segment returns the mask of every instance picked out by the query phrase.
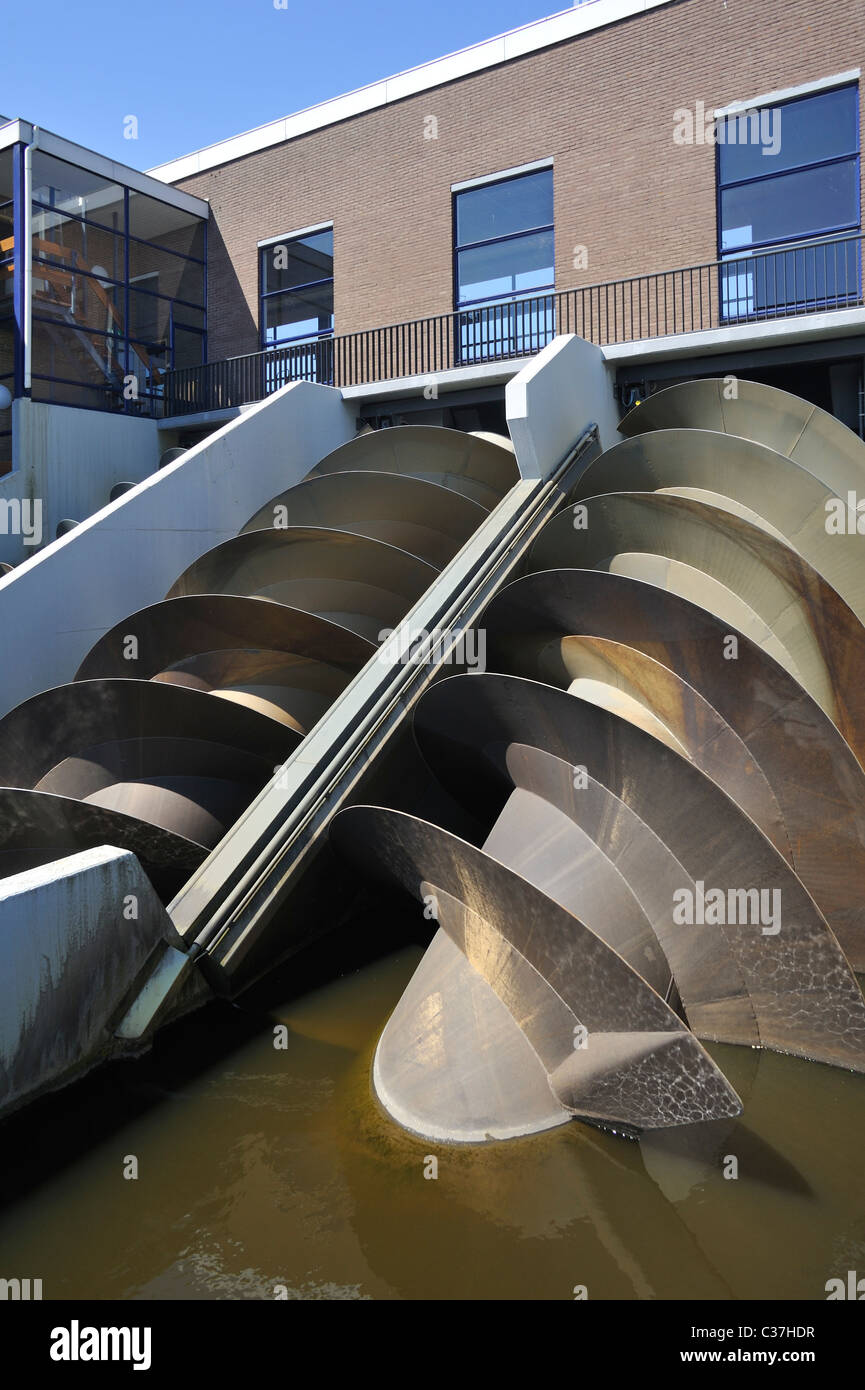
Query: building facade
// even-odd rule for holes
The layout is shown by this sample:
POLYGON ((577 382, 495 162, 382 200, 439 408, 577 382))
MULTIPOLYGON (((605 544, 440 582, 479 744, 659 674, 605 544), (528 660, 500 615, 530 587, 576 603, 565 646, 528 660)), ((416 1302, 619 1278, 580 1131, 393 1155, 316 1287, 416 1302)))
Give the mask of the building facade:
POLYGON ((663 334, 665 324, 650 298, 660 293, 674 326, 714 328, 752 318, 861 303, 861 208, 859 65, 865 46, 865 8, 846 1, 673 0, 672 4, 595 0, 560 15, 153 171, 211 204, 209 356, 215 360, 319 335, 343 337, 470 308, 570 290, 585 295, 570 325, 552 300, 509 320, 504 308, 474 328, 469 311, 455 334, 457 356, 481 361, 486 340, 528 346, 565 326, 614 341, 663 334), (607 305, 621 295, 622 322, 606 323, 600 294, 594 323, 587 286, 607 286, 607 305), (682 269, 688 272, 681 285, 641 285, 639 278, 682 269), (722 257, 728 268, 706 273, 722 257), (642 296, 642 322, 633 307, 642 296))
MULTIPOLYGON (((865 45, 865 7, 850 0, 584 0, 566 11, 139 174, 14 120, 0 125, 0 388, 20 399, 158 420, 161 444, 188 443, 289 380, 311 379, 351 390, 364 417, 379 425, 410 417, 473 428, 501 428, 503 385, 523 361, 560 333, 576 333, 603 346, 616 361, 621 405, 675 379, 730 371, 789 388, 865 430, 860 67, 865 45)), ((20 467, 10 411, 0 397, 0 469, 20 467)))

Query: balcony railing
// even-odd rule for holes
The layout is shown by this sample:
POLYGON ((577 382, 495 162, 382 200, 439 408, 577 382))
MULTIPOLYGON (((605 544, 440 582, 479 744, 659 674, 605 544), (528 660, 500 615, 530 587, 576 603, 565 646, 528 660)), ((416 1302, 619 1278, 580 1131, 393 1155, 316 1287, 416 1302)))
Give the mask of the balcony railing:
POLYGON ((406 377, 432 377, 458 367, 514 360, 535 354, 557 334, 574 333, 600 345, 657 338, 863 305, 862 234, 795 244, 692 266, 471 308, 364 331, 282 346, 201 366, 182 368, 167 373, 164 412, 168 416, 224 409, 258 401, 292 381, 310 380, 342 387, 406 377))

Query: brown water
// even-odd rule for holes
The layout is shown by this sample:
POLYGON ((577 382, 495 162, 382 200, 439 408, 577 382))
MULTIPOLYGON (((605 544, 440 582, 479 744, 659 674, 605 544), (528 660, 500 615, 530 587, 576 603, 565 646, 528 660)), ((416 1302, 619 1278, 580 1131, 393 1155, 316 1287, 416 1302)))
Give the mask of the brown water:
POLYGON ((44 1298, 271 1299, 282 1285, 290 1298, 573 1298, 574 1285, 586 1285, 590 1298, 742 1298, 825 1299, 825 1281, 853 1269, 865 1276, 865 1183, 862 1176, 865 1079, 822 1066, 732 1047, 711 1049, 746 1102, 744 1121, 712 1132, 703 1127, 634 1144, 574 1122, 546 1135, 478 1148, 438 1148, 402 1132, 380 1111, 370 1092, 369 1071, 376 1038, 420 956, 420 947, 400 948, 338 980, 237 1009, 220 1003, 165 1032, 148 1058, 103 1070, 0 1127, 0 1274, 43 1279, 44 1298), (272 1046, 276 1023, 289 1025, 288 1049, 272 1046), (724 1155, 738 1157, 739 1179, 723 1178, 724 1155), (139 1179, 123 1180, 124 1158, 138 1157, 139 1179), (424 1158, 438 1156, 438 1179, 424 1178, 424 1158))

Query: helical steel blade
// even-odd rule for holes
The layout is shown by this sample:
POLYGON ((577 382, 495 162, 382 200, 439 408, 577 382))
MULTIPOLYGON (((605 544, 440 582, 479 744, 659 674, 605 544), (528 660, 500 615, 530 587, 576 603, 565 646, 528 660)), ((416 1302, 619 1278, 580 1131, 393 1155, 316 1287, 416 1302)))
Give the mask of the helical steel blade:
POLYGON ((680 383, 654 394, 632 409, 619 424, 620 433, 629 436, 653 430, 681 427, 719 431, 757 441, 786 456, 821 480, 830 490, 842 498, 852 489, 861 499, 865 494, 865 443, 834 416, 807 401, 774 387, 737 378, 713 378, 680 383))
POLYGON ((163 601, 126 617, 97 641, 78 669, 76 681, 108 676, 171 683, 207 691, 255 708, 302 732, 308 730, 375 651, 373 643, 322 617, 276 603, 253 598, 223 595, 192 595, 163 601))
MULTIPOLYGON (((586 773, 628 805, 670 849, 699 891, 681 884, 682 897, 670 903, 670 914, 682 942, 691 945, 699 971, 701 926, 721 935, 750 995, 763 1046, 865 1072, 865 1002, 849 965, 832 932, 798 877, 753 822, 714 782, 685 759, 633 724, 563 691, 515 677, 477 674, 450 678, 430 687, 419 703, 414 723, 420 747, 431 768, 451 793, 491 822, 513 787, 506 763, 510 744, 529 744, 586 773), (708 918, 700 904, 700 892, 713 892, 714 911, 708 918)), ((742 1043, 719 998, 716 1039, 742 1043)))
POLYGON ((175 895, 185 866, 190 873, 374 654, 384 632, 395 627, 519 475, 510 441, 469 436, 457 431, 409 426, 361 435, 323 460, 317 469, 261 506, 242 533, 201 555, 179 576, 166 599, 132 614, 100 636, 80 665, 74 682, 29 699, 0 721, 0 781, 7 781, 8 831, 0 852, 7 867, 44 861, 69 847, 108 842, 140 850, 142 861, 175 895))
POLYGON ((441 926, 507 1007, 539 1057, 558 1102, 573 1113, 604 1126, 639 1130, 737 1114, 741 1107, 737 1096, 695 1037, 649 985, 584 924, 520 876, 480 850, 434 826, 399 812, 360 806, 342 811, 332 825, 336 844, 357 864, 375 863, 376 869, 419 897, 434 897, 441 926), (584 1028, 588 1044, 575 1048, 575 1034, 584 1028))
POLYGON ((438 571, 433 566, 382 541, 342 531, 294 526, 245 533, 213 548, 187 568, 171 588, 167 597, 219 593, 270 599, 326 618, 374 642, 382 629, 396 626, 406 611, 429 586, 438 571))
POLYGON ((561 512, 548 523, 532 548, 530 563, 533 570, 579 567, 626 573, 693 599, 765 648, 798 680, 833 720, 865 767, 865 630, 848 605, 800 555, 759 528, 730 513, 694 499, 659 493, 609 493, 586 498, 561 512))
POLYGON ((670 728, 692 759, 742 805, 791 862, 826 917, 855 969, 865 969, 865 911, 860 886, 865 876, 865 775, 845 740, 817 704, 781 666, 750 640, 740 636, 735 661, 727 657, 727 625, 698 605, 654 585, 604 571, 565 569, 529 574, 500 591, 480 620, 487 634, 488 659, 493 668, 568 689, 575 676, 573 637, 603 640, 605 659, 625 674, 646 708, 670 728), (696 722, 676 698, 680 681, 699 694, 741 741, 754 763, 754 774, 733 757, 717 760, 725 745, 705 738, 712 730, 696 722), (637 674, 627 656, 629 652, 658 664, 637 674), (676 686, 658 680, 659 668, 674 675, 676 686), (763 778, 770 789, 771 803, 759 791, 763 778), (780 814, 780 826, 771 809, 774 802, 780 814))
POLYGON ((570 765, 537 747, 515 744, 506 753, 507 770, 515 788, 485 843, 486 849, 522 872, 560 902, 563 885, 584 896, 582 884, 571 885, 575 867, 570 859, 530 837, 504 839, 500 827, 509 820, 516 829, 516 816, 506 814, 511 806, 522 808, 524 826, 551 814, 580 832, 625 880, 651 926, 654 941, 616 944, 623 939, 620 924, 607 908, 592 917, 597 933, 617 950, 650 982, 661 975, 664 997, 671 996, 671 978, 693 1031, 706 1040, 719 1040, 719 1025, 742 1044, 760 1045, 760 1031, 745 977, 719 932, 696 924, 688 935, 675 929, 670 907, 684 885, 696 895, 696 885, 670 848, 626 802, 585 771, 577 779, 570 765), (552 861, 543 878, 538 878, 538 865, 548 856, 552 861))
MULTIPOLYGON (((476 845, 402 810, 349 805, 332 819, 333 844, 358 867, 434 905, 434 940, 379 1043, 374 1072, 378 1094, 401 1123, 435 1137, 474 1139, 531 1132, 574 1116, 628 1133, 735 1117, 742 1105, 702 1043, 763 1047, 865 1073, 865 1002, 851 967, 865 969, 865 595, 856 492, 865 492, 865 445, 825 412, 769 387, 715 380, 687 383, 649 398, 622 421, 624 440, 584 468, 562 506, 479 619, 494 672, 431 680, 411 702, 416 740, 437 789, 441 818, 479 826, 476 845)), ((479 526, 496 531, 488 514, 521 477, 508 441, 429 426, 401 426, 358 436, 254 511, 241 533, 191 560, 163 601, 139 610, 98 637, 71 683, 33 696, 0 720, 0 873, 16 871, 78 848, 110 843, 133 849, 161 892, 170 894, 220 840, 430 586, 448 619, 502 580, 458 592, 438 577, 479 526)), ((316 778, 329 776, 333 751, 319 728, 307 745, 316 778)), ((284 853, 259 834, 249 868, 266 876, 284 853)), ((201 890, 208 930, 222 930, 211 883, 201 890)), ((226 918, 248 885, 238 868, 223 902, 226 918)), ((310 789, 292 803, 298 824, 319 806, 310 789)), ((378 683, 363 714, 379 719, 378 683)), ((404 787, 390 766, 378 787, 404 787)))
POLYGON ((149 822, 199 845, 213 846, 299 741, 298 734, 252 710, 231 706, 196 690, 153 682, 108 679, 85 681, 48 690, 17 707, 0 720, 0 781, 3 785, 75 798, 149 822))
POLYGON ((861 621, 865 618, 865 573, 861 535, 837 532, 833 523, 839 508, 846 510, 847 503, 810 472, 764 444, 709 430, 670 428, 639 435, 613 447, 587 466, 573 495, 574 501, 597 493, 662 491, 695 498, 729 511, 762 528, 794 548, 837 591, 861 621))
POLYGON ((34 790, 0 787, 0 878, 47 864, 61 857, 107 844, 134 852, 161 896, 168 900, 205 858, 208 849, 177 833, 131 815, 77 799, 34 790))
POLYGON ((309 476, 316 477, 349 469, 406 474, 444 485, 454 492, 464 494, 489 511, 519 479, 519 470, 509 441, 433 426, 398 426, 360 436, 336 449, 316 466, 309 476))
POLYGON ((310 479, 280 494, 253 515, 240 533, 290 525, 341 530, 383 541, 434 566, 441 569, 482 522, 487 512, 479 503, 444 486, 410 475, 381 473, 373 470, 324 474, 310 479))
MULTIPOLYGON (((434 1137, 479 1137, 480 1116, 495 1135, 528 1132, 561 1122, 540 1095, 525 1043, 531 1041, 549 1077, 557 1073, 543 1047, 571 1023, 561 1004, 583 959, 556 934, 557 912, 567 911, 685 1016, 697 1037, 768 1048, 865 1072, 865 1002, 850 965, 865 969, 865 630, 865 601, 857 488, 865 487, 865 447, 839 421, 783 392, 728 379, 684 384, 652 397, 625 417, 621 442, 583 468, 563 507, 535 540, 524 575, 494 597, 478 621, 493 671, 432 683, 414 709, 415 736, 426 762, 451 799, 486 835, 482 852, 530 884, 548 906, 529 909, 510 880, 473 901, 479 867, 441 870, 440 829, 414 821, 409 832, 387 812, 360 807, 337 820, 339 845, 359 863, 376 862, 442 912, 442 926, 380 1041, 373 1072, 379 1096, 398 1120, 434 1137), (348 823, 364 841, 365 854, 348 847, 348 823), (503 1021, 502 1002, 519 1023, 523 1040, 503 1021), (505 1095, 508 1066, 515 1076, 516 1098, 505 1095), (555 992, 553 1002, 529 967, 555 992)), ((626 1087, 604 1113, 628 1125, 640 1098, 626 1087)), ((614 1063, 613 1054, 595 1053, 597 1083, 614 1063)))

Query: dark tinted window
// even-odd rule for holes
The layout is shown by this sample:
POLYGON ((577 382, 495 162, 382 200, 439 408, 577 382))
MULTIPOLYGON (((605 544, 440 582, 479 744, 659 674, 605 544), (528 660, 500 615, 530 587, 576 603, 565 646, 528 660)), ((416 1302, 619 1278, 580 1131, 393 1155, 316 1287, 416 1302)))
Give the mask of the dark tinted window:
POLYGON ((847 164, 831 164, 782 175, 777 178, 732 187, 721 191, 722 250, 726 251, 758 244, 788 240, 852 226, 858 223, 859 209, 858 183, 847 164))
POLYGON ((457 245, 461 246, 553 225, 553 187, 552 168, 468 190, 456 195, 456 223, 457 245))
POLYGON ((261 332, 264 346, 272 346, 332 333, 334 325, 333 312, 333 278, 334 252, 333 229, 329 229, 305 236, 276 242, 260 249, 261 301, 261 332))
POLYGON ((266 294, 333 278, 333 229, 289 242, 278 242, 261 249, 261 274, 262 292, 266 294))
POLYGON ((749 115, 727 117, 719 125, 719 168, 722 183, 778 173, 822 160, 857 153, 859 146, 857 87, 851 86, 818 94, 749 115))
POLYGON ((849 86, 805 97, 746 115, 730 117, 719 123, 718 163, 719 181, 719 244, 722 253, 858 229, 860 222, 858 88, 849 86))
POLYGON ((554 284, 553 171, 549 168, 469 189, 455 195, 455 270, 457 306, 531 294, 554 284))

